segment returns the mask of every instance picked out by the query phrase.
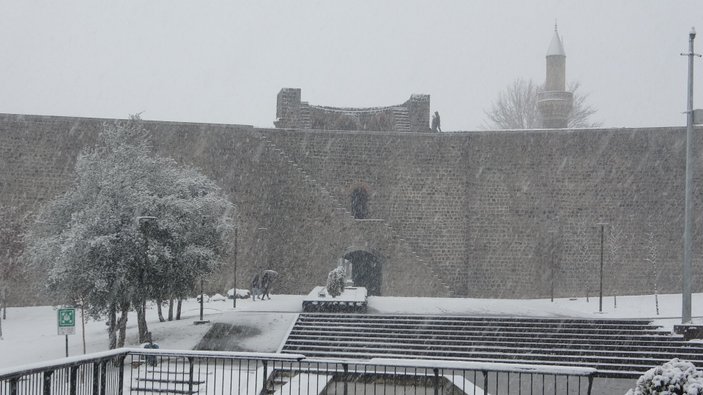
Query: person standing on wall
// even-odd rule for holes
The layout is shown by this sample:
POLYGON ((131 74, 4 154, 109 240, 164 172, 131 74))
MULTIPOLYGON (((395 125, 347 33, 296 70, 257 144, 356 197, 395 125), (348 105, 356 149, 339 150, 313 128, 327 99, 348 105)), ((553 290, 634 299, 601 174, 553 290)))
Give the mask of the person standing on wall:
POLYGON ((433 132, 441 132, 441 125, 440 116, 437 110, 435 112, 432 118, 431 128, 433 132))

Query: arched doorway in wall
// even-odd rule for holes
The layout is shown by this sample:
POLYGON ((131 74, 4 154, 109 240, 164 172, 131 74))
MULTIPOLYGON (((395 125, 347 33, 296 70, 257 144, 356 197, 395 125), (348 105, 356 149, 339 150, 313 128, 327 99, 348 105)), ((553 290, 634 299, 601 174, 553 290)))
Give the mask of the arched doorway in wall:
POLYGON ((354 249, 345 253, 343 258, 351 262, 351 266, 352 280, 355 286, 361 286, 366 288, 369 296, 381 296, 382 272, 382 260, 376 255, 367 251, 358 249, 354 249))
POLYGON ((352 216, 356 219, 363 219, 368 218, 368 205, 369 195, 366 187, 362 185, 353 188, 351 194, 351 210, 352 216))

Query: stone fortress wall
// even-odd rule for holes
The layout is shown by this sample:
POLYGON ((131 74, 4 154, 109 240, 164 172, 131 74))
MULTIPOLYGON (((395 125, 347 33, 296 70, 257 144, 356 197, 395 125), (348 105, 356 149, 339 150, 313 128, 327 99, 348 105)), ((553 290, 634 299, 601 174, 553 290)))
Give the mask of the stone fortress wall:
MULTIPOLYGON (((265 129, 248 126, 161 122, 145 122, 154 135, 156 152, 197 167, 221 186, 239 209, 238 287, 245 287, 255 269, 271 268, 282 273, 277 293, 304 293, 322 283, 339 258, 359 252, 375 257, 381 269, 381 294, 404 296, 546 297, 553 291, 558 298, 598 294, 601 222, 607 222, 604 273, 605 294, 651 293, 656 282, 659 293, 679 293, 682 255, 685 129, 677 128, 507 131, 446 133, 422 133, 265 129), (360 220, 351 213, 351 194, 361 186, 368 192, 367 214, 360 220), (622 232, 618 254, 612 258, 607 240, 610 226, 622 232)), ((81 148, 92 143, 104 119, 13 115, 0 115, 0 204, 18 206, 29 213, 70 184, 75 159, 81 148)), ((694 291, 701 291, 701 217, 695 219, 694 252, 694 291)), ((221 290, 232 285, 233 267, 228 264, 210 286, 221 290)), ((698 186, 694 192, 696 214, 703 210, 703 190, 698 186)), ((703 180, 703 157, 697 156, 695 186, 703 180)))

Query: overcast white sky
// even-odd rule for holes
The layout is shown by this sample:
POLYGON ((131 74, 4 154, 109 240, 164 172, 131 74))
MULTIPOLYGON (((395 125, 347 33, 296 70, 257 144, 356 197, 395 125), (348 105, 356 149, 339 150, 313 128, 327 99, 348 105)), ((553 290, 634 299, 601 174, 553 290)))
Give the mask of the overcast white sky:
MULTIPOLYGON (((443 130, 478 130, 484 122, 484 114, 501 90, 518 77, 544 82, 544 58, 557 19, 567 55, 567 81, 581 81, 581 93, 589 93, 589 102, 599 110, 595 118, 608 127, 668 126, 685 124, 687 59, 679 54, 688 50, 688 32, 692 26, 698 26, 697 52, 703 52, 703 5, 700 0, 616 0, 562 1, 557 0, 355 1, 181 1, 175 0, 121 1, 0 1, 0 112, 98 117, 122 117, 142 111, 144 119, 247 124, 270 128, 275 118, 276 93, 283 87, 301 87, 303 100, 320 105, 362 107, 401 104, 413 93, 430 93, 432 110, 441 112, 443 130)), ((703 62, 697 57, 695 107, 703 108, 703 62)))

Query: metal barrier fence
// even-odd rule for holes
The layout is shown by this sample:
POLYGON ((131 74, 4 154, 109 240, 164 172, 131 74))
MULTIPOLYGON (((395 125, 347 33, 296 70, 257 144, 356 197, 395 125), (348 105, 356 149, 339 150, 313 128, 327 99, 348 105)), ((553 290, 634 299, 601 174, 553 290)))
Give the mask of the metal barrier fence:
POLYGON ((288 395, 313 394, 362 395, 398 394, 444 395, 453 394, 490 395, 515 394, 590 394, 596 370, 589 368, 451 361, 384 359, 375 359, 368 361, 306 359, 303 355, 289 354, 211 352, 131 349, 120 349, 113 351, 72 358, 10 370, 0 371, 0 395, 64 394, 68 395, 167 394, 275 394, 288 395))

